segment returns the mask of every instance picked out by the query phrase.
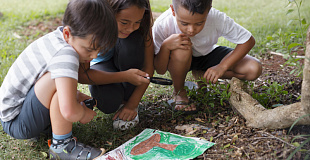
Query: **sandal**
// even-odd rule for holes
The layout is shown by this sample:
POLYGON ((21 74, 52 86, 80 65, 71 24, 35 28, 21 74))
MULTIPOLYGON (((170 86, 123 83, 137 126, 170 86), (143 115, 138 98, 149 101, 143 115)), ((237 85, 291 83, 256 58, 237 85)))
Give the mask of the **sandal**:
POLYGON ((171 103, 172 108, 173 106, 173 111, 176 112, 181 112, 186 115, 194 114, 198 113, 197 107, 196 110, 187 111, 183 110, 188 107, 192 104, 191 102, 179 101, 175 101, 171 103), (184 108, 180 110, 176 110, 175 107, 177 105, 186 105, 186 107, 184 107, 184 108))
POLYGON ((72 138, 71 140, 64 148, 60 150, 62 152, 57 153, 52 149, 50 147, 49 152, 49 158, 53 160, 61 160, 74 159, 93 160, 99 157, 105 153, 105 149, 101 148, 100 149, 94 148, 92 147, 79 142, 77 142, 75 138, 72 138), (87 156, 90 154, 90 157, 87 156))

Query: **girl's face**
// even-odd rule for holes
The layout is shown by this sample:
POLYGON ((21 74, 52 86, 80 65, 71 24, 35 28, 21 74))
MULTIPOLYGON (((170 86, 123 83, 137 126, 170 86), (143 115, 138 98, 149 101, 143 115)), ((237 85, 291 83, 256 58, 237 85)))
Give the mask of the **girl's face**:
POLYGON ((118 26, 118 38, 126 38, 133 32, 139 28, 140 26, 141 21, 142 21, 145 10, 144 8, 138 8, 137 6, 133 5, 126 9, 119 11, 116 15, 116 19, 118 26))
POLYGON ((71 45, 79 55, 79 62, 82 63, 88 63, 92 60, 96 58, 97 58, 97 54, 99 53, 99 49, 97 50, 93 50, 92 45, 91 47, 92 35, 88 35, 84 38, 76 37, 77 36, 72 36, 70 31, 69 27, 64 27, 63 32, 64 39, 65 39, 67 43, 71 45))

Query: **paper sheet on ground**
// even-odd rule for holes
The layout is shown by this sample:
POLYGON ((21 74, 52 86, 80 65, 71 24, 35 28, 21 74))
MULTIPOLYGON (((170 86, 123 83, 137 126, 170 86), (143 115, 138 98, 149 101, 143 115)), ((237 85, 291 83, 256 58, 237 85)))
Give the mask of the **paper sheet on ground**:
POLYGON ((100 160, 139 160, 143 159, 150 160, 156 160, 163 159, 167 160, 188 159, 192 159, 204 153, 204 151, 213 146, 215 144, 199 138, 191 137, 186 137, 171 133, 152 129, 146 129, 136 136, 117 148, 113 150, 98 158, 100 160))

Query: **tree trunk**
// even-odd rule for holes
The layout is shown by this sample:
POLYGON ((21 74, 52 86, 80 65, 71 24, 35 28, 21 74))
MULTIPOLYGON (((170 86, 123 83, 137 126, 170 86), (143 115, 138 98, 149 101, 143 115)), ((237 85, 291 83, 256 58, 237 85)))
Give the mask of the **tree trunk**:
POLYGON ((306 50, 304 62, 303 76, 303 80, 301 94, 301 103, 304 109, 305 113, 310 113, 310 26, 307 33, 306 50))
MULTIPOLYGON (((262 106, 258 101, 254 99, 244 90, 245 84, 237 78, 233 78, 230 83, 231 83, 230 92, 231 92, 230 103, 247 121, 247 125, 251 127, 258 128, 278 129, 290 127, 294 122, 302 116, 310 113, 310 59, 310 26, 307 33, 307 37, 306 50, 304 63, 303 78, 301 95, 301 102, 292 104, 291 105, 281 106, 274 109, 267 109, 262 106)), ((295 125, 310 125, 310 117, 306 116, 298 121, 295 125)))

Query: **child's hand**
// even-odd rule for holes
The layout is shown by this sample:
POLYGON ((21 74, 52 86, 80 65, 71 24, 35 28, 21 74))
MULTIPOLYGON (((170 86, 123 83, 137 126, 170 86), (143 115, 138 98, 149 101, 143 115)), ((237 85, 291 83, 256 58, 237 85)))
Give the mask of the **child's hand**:
POLYGON ((83 124, 89 123, 97 114, 96 112, 92 110, 87 107, 86 106, 82 101, 81 104, 84 108, 85 113, 84 116, 79 122, 83 124))
POLYGON ((79 103, 82 102, 87 99, 89 99, 93 98, 79 91, 77 91, 77 100, 79 103))
POLYGON ((215 66, 214 66, 210 68, 205 72, 204 77, 206 80, 206 82, 216 83, 218 80, 218 79, 222 77, 226 71, 227 70, 223 68, 218 65, 217 65, 215 66))
POLYGON ((182 33, 180 34, 174 34, 168 37, 164 42, 169 50, 182 49, 187 50, 191 49, 192 45, 191 41, 189 37, 182 33))
POLYGON ((144 77, 149 77, 148 73, 142 71, 138 69, 130 69, 126 71, 123 72, 126 74, 127 82, 128 82, 136 86, 143 85, 141 84, 146 84, 150 82, 149 80, 144 77))
POLYGON ((120 119, 124 121, 130 121, 134 119, 137 115, 137 108, 131 109, 131 108, 126 106, 126 103, 125 106, 117 112, 116 113, 112 119, 114 120, 118 117, 120 119))

